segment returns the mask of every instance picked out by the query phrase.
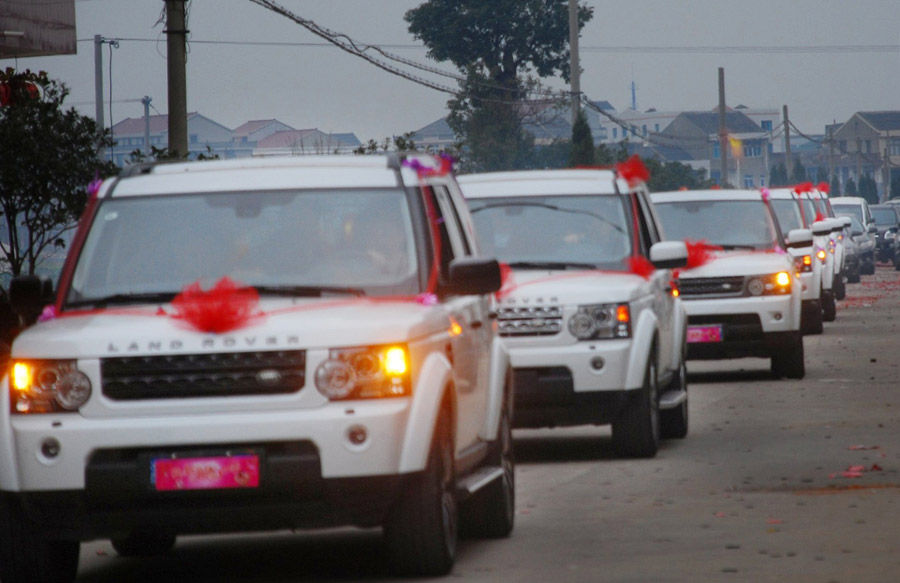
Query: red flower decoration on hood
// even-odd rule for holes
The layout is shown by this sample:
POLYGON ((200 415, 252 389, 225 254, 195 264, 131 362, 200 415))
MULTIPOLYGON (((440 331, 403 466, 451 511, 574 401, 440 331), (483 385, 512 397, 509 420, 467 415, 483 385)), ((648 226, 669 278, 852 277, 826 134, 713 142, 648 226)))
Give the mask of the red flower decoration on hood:
POLYGON ((257 291, 251 287, 241 287, 227 277, 223 277, 208 291, 202 290, 198 281, 190 285, 172 300, 172 305, 175 310, 174 318, 182 320, 198 331, 212 333, 224 333, 247 326, 263 314, 257 310, 259 299, 257 291))
POLYGON ((649 171, 644 164, 638 155, 634 154, 627 161, 616 164, 615 168, 617 172, 631 187, 641 182, 647 182, 650 176, 649 171))
POLYGON ((722 247, 709 244, 704 240, 697 241, 685 240, 688 254, 687 259, 687 264, 685 268, 689 269, 698 267, 708 262, 712 257, 711 251, 722 250, 722 247))
POLYGON ((629 271, 634 274, 647 279, 652 275, 655 269, 652 263, 646 258, 642 256, 637 255, 629 257, 628 261, 629 271))

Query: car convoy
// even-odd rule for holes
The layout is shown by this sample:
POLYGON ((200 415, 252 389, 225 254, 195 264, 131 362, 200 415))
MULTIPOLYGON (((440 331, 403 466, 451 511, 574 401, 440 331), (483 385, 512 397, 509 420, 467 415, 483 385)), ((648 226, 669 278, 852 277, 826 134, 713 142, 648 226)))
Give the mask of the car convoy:
POLYGON ((341 526, 381 527, 388 561, 399 575, 442 575, 452 570, 459 535, 506 538, 514 527, 515 487, 512 428, 608 424, 619 455, 652 458, 662 439, 688 435, 687 360, 767 357, 775 377, 804 377, 804 335, 821 333, 847 283, 857 280, 877 251, 869 208, 806 184, 782 189, 647 192, 646 170, 636 157, 613 168, 455 174, 447 157, 422 155, 316 156, 133 165, 94 189, 56 286, 29 275, 10 284, 9 306, 24 329, 15 337, 8 358, 0 420, 0 579, 5 582, 74 580, 81 541, 109 538, 120 556, 164 554, 185 534, 341 526))

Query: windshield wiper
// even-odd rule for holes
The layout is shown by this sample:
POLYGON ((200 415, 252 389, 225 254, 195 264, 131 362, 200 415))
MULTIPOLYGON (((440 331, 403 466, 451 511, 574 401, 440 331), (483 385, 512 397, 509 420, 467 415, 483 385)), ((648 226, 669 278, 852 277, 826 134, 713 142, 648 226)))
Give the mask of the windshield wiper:
POLYGON ((519 261, 509 263, 509 266, 514 269, 518 268, 523 269, 546 269, 555 270, 578 269, 596 269, 597 265, 593 263, 571 262, 534 261, 519 261))
POLYGON ((563 213, 567 213, 590 216, 606 224, 621 233, 625 234, 626 232, 622 227, 599 214, 585 210, 565 208, 559 206, 546 203, 536 202, 517 202, 515 203, 501 202, 489 203, 472 210, 471 213, 475 214, 483 210, 496 208, 513 207, 534 207, 543 208, 563 213))
POLYGON ((759 248, 755 245, 747 244, 720 244, 719 246, 724 250, 733 250, 740 249, 755 250, 759 248))
POLYGON ((334 294, 360 296, 365 296, 365 291, 360 288, 335 286, 305 285, 281 285, 277 286, 253 286, 259 294, 282 296, 317 297, 321 297, 328 294, 334 294))
POLYGON ((120 293, 102 297, 69 302, 66 303, 65 308, 72 308, 88 306, 92 306, 98 308, 103 308, 109 305, 120 305, 146 303, 165 303, 169 302, 177 295, 176 292, 146 292, 142 293, 120 293))

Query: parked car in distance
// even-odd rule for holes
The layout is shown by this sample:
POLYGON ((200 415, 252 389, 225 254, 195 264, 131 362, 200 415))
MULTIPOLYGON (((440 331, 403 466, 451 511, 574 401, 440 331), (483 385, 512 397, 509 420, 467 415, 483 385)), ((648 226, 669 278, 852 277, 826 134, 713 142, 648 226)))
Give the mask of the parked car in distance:
MULTIPOLYGON (((109 538, 121 556, 167 553, 178 535, 342 526, 382 527, 387 563, 403 575, 441 575, 453 568, 459 524, 477 536, 506 537, 514 526, 514 496, 509 359, 492 319, 493 296, 502 281, 497 260, 481 256, 472 221, 447 159, 423 155, 273 157, 139 165, 103 182, 89 203, 62 274, 54 305, 13 341, 10 371, 1 382, 7 400, 0 417, 4 445, 0 454, 0 572, 3 582, 74 580, 81 541, 109 538)), ((42 285, 14 278, 24 307, 41 300, 42 285)))
MULTIPOLYGON (((771 372, 777 377, 802 378, 805 374, 803 334, 801 328, 801 286, 793 261, 786 251, 787 246, 770 206, 759 191, 722 189, 652 193, 652 198, 667 238, 691 241, 705 249, 707 259, 695 267, 680 271, 677 285, 688 315, 688 359, 717 359, 757 357, 770 359, 771 372)), ((789 232, 790 240, 801 246, 810 246, 811 233, 803 228, 789 232)))
POLYGON ((687 249, 683 242, 662 242, 657 219, 643 183, 623 179, 619 171, 586 169, 504 172, 461 175, 459 179, 485 251, 509 267, 509 276, 498 294, 499 330, 509 350, 514 374, 514 427, 549 427, 589 424, 611 424, 614 447, 622 455, 647 458, 656 454, 660 437, 684 437, 687 432, 687 380, 684 359, 686 318, 681 301, 672 295, 671 269, 686 265, 687 249))
POLYGON ((838 215, 847 217, 851 220, 850 233, 850 237, 856 249, 858 268, 852 279, 848 273, 848 283, 858 283, 860 280, 859 275, 872 275, 875 271, 875 265, 874 261, 876 244, 874 231, 874 227, 865 228, 855 215, 838 215))
POLYGON ((877 230, 876 237, 876 253, 879 261, 893 263, 898 254, 896 249, 900 243, 898 240, 898 231, 900 231, 900 206, 896 205, 882 204, 870 206, 877 230))

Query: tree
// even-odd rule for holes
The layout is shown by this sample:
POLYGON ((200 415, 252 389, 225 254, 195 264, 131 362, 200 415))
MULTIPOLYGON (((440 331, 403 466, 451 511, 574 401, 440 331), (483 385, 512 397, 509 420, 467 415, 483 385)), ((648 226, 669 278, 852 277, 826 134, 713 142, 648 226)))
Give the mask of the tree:
POLYGON ((770 170, 769 185, 773 187, 784 186, 788 186, 788 181, 786 168, 784 164, 780 163, 772 166, 770 170))
POLYGON ((795 158, 792 164, 792 168, 791 183, 796 184, 804 182, 808 180, 807 172, 801 161, 795 158))
POLYGON ((844 191, 847 196, 858 196, 857 186, 855 182, 851 177, 846 182, 844 191))
POLYGON ((80 115, 72 108, 66 110, 62 107, 69 90, 64 85, 48 78, 47 73, 19 72, 9 68, 0 74, 0 85, 7 87, 6 93, 14 97, 8 105, 0 106, 0 210, 7 237, 0 242, 1 259, 11 275, 32 274, 51 251, 65 248, 65 233, 73 229, 86 204, 89 183, 99 177, 115 174, 118 170, 114 163, 104 161, 98 156, 101 149, 110 146, 112 141, 108 131, 101 132, 93 119, 80 115))
POLYGON ((866 199, 869 204, 876 204, 879 202, 878 198, 877 185, 874 179, 870 176, 863 176, 859 178, 858 191, 858 195, 866 199))
POLYGON ((696 169, 679 162, 662 162, 656 159, 648 158, 644 162, 649 172, 650 176, 647 186, 650 191, 657 192, 677 190, 682 188, 691 189, 701 189, 710 188, 713 183, 705 177, 705 171, 696 169))
POLYGON ((841 196, 841 184, 839 179, 837 175, 831 176, 829 192, 831 197, 841 196))
POLYGON ((571 149, 570 156, 570 166, 574 167, 581 166, 590 166, 595 164, 595 150, 590 128, 584 111, 579 109, 572 131, 571 149))
MULTIPOLYGON (((455 97, 448 102, 450 110, 449 123, 458 136, 463 138, 467 155, 465 162, 470 170, 489 170, 527 167, 532 155, 533 139, 522 130, 523 118, 531 112, 524 102, 529 92, 537 84, 531 76, 546 77, 559 74, 567 81, 569 76, 568 19, 568 2, 564 0, 429 0, 404 14, 410 32, 428 47, 428 56, 440 62, 451 61, 465 77, 455 97)), ((578 6, 579 31, 593 15, 593 8, 578 6)))

